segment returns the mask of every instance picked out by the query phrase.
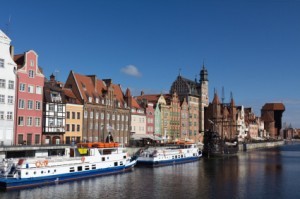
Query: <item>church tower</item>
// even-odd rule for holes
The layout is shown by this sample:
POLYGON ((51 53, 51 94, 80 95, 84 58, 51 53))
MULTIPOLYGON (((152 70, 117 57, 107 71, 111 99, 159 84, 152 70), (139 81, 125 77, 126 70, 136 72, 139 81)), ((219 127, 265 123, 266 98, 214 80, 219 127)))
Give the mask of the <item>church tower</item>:
POLYGON ((206 106, 207 108, 209 104, 208 87, 208 74, 207 70, 204 65, 204 62, 202 68, 202 69, 200 72, 200 84, 201 88, 200 101, 200 111, 199 116, 200 122, 199 120, 200 127, 199 129, 200 133, 204 133, 204 110, 206 106))

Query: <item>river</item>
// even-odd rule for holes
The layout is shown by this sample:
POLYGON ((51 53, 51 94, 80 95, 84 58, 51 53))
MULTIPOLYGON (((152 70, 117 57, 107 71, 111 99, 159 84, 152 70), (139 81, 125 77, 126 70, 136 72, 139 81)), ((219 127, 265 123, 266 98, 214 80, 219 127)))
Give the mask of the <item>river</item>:
POLYGON ((273 199, 278 198, 300 198, 300 143, 286 145, 274 148, 247 152, 242 152, 235 156, 223 158, 212 158, 208 159, 204 158, 197 162, 178 165, 155 168, 144 168, 136 167, 133 171, 122 174, 113 175, 54 185, 22 190, 5 192, 0 192, 0 199, 89 199, 99 198, 104 199, 112 199, 116 198, 121 199, 127 199, 160 198, 165 199, 172 198, 181 198, 185 199, 194 198, 269 198, 273 199))

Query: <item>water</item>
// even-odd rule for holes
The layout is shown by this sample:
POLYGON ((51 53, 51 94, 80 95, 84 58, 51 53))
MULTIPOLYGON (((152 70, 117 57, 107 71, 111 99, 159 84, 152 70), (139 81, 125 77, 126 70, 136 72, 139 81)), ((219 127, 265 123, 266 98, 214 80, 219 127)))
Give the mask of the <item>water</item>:
POLYGON ((226 158, 220 158, 202 159, 196 162, 179 165, 154 168, 136 168, 131 172, 120 174, 95 178, 55 185, 9 192, 0 192, 0 199, 73 199, 114 198, 123 199, 161 198, 165 199, 172 198, 182 198, 186 199, 193 198, 253 198, 257 199, 262 198, 300 198, 300 193, 298 189, 300 181, 300 144, 294 145, 286 145, 281 147, 257 151, 253 151, 226 158))

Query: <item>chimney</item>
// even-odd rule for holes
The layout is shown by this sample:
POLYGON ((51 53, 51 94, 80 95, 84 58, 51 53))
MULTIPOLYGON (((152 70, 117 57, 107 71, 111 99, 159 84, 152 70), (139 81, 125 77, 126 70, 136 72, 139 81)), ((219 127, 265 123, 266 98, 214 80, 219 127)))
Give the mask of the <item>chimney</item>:
POLYGON ((10 54, 12 59, 14 59, 14 46, 10 45, 10 54))
POLYGON ((144 94, 144 91, 141 91, 141 96, 145 95, 144 94))

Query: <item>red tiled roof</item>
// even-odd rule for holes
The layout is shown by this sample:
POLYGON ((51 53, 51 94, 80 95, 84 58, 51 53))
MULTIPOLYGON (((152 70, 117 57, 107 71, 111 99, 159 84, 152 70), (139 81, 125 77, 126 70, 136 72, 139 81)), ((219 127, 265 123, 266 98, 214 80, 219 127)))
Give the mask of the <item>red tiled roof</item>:
POLYGON ((131 97, 131 102, 132 108, 140 109, 141 107, 140 106, 135 99, 136 98, 131 97))
POLYGON ((18 69, 23 67, 24 63, 24 59, 25 55, 23 54, 17 54, 19 55, 14 55, 14 60, 18 67, 18 69))
POLYGON ((137 96, 136 99, 139 100, 147 100, 149 102, 153 103, 154 105, 155 106, 158 100, 161 95, 162 94, 153 94, 151 95, 147 95, 137 96))
POLYGON ((80 103, 80 102, 76 97, 73 92, 70 88, 62 88, 63 91, 67 99, 70 98, 74 100, 75 101, 71 103, 81 104, 80 103))

